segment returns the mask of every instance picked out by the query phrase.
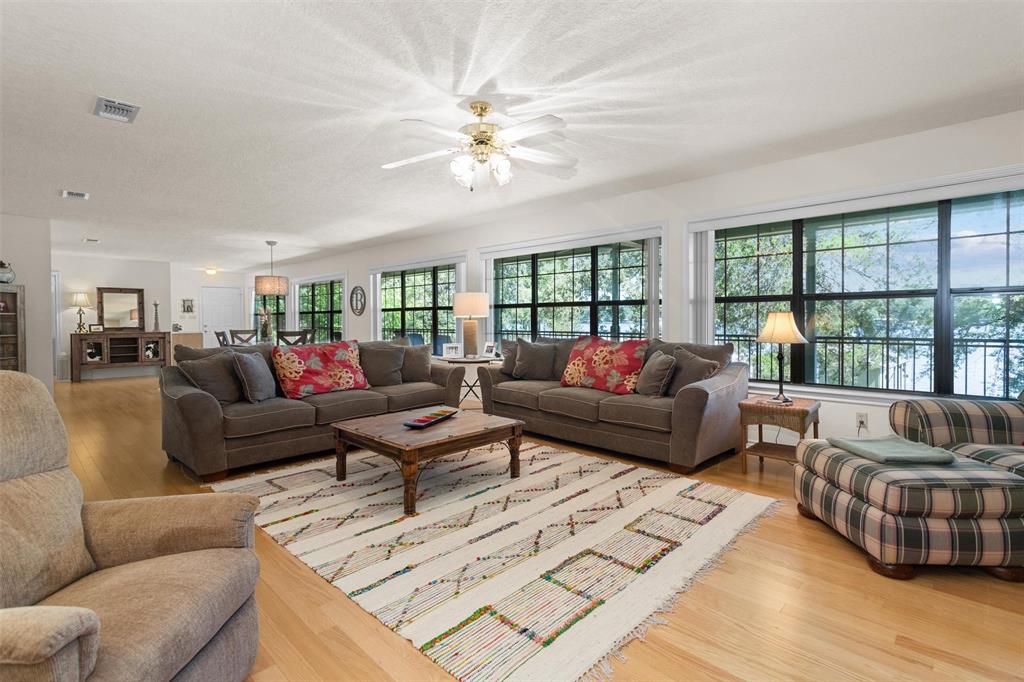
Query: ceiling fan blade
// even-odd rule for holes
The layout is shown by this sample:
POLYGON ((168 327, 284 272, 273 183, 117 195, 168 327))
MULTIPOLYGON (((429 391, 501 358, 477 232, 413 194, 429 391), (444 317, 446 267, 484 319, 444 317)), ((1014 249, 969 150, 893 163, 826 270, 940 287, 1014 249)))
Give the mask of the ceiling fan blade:
POLYGON ((514 142, 518 140, 563 128, 567 125, 564 120, 556 116, 548 114, 518 124, 499 131, 498 136, 501 140, 507 143, 514 142))
POLYGON ((455 140, 464 141, 470 139, 467 135, 456 130, 447 128, 421 119, 402 119, 402 123, 413 123, 419 126, 430 130, 436 133, 455 140))
POLYGON ((452 148, 441 150, 427 153, 382 165, 382 169, 392 169, 423 161, 444 156, 451 155, 459 150, 452 148))
POLYGON ((513 158, 540 164, 545 165, 567 168, 574 167, 577 163, 577 159, 570 157, 545 151, 518 146, 510 146, 508 150, 508 155, 513 158))

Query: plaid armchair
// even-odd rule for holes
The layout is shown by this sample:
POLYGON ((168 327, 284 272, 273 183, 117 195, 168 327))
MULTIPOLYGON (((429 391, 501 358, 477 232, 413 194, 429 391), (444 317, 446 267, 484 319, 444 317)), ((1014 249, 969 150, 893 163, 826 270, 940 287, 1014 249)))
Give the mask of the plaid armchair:
POLYGON ((1024 476, 1024 403, 1017 401, 1000 401, 936 398, 896 401, 890 407, 890 424, 895 432, 906 439, 948 449, 957 454, 1024 476))

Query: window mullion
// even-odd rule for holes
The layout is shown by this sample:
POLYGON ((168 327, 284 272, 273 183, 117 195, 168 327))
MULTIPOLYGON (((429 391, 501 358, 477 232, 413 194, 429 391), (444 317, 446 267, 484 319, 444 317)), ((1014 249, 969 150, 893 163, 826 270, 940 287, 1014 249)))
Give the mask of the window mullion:
MULTIPOLYGON (((803 220, 793 220, 792 231, 792 260, 793 264, 792 279, 792 293, 790 302, 792 311, 798 327, 807 335, 803 287, 803 220)), ((790 383, 801 384, 806 382, 808 364, 813 371, 814 362, 813 357, 814 349, 813 344, 804 344, 797 353, 791 345, 790 374, 790 383)))
POLYGON ((953 338, 953 323, 950 266, 951 262, 951 221, 952 201, 946 200, 938 203, 938 277, 934 308, 934 326, 935 348, 933 356, 934 367, 933 371, 934 381, 933 390, 940 394, 950 394, 954 393, 953 378, 954 371, 953 338))

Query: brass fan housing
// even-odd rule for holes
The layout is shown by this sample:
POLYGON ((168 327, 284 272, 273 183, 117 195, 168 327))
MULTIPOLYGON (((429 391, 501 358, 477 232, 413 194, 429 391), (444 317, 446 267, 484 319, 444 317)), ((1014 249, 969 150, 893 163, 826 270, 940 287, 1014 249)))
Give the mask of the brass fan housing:
POLYGON ((465 152, 469 154, 479 163, 487 163, 492 153, 504 153, 504 145, 495 137, 501 128, 496 124, 482 121, 492 110, 491 104, 485 101, 475 101, 470 104, 470 108, 474 115, 480 118, 478 122, 468 124, 460 128, 460 132, 472 139, 465 144, 465 152))

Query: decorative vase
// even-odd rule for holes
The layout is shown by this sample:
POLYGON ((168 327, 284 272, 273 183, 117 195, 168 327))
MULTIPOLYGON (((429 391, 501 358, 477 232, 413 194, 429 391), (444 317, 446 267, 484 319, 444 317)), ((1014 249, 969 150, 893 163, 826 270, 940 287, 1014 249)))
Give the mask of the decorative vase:
POLYGON ((0 260, 0 283, 6 284, 14 282, 16 274, 10 263, 0 260))

